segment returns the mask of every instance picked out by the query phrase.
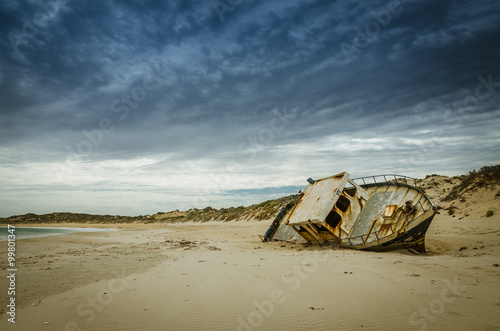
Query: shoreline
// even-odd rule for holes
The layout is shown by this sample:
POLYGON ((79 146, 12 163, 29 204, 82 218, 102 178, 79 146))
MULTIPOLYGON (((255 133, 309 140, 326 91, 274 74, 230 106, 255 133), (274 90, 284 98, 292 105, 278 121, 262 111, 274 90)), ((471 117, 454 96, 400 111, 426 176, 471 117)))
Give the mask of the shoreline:
POLYGON ((13 223, 15 224, 9 223, 0 223, 0 227, 6 227, 9 225, 17 227, 50 228, 135 228, 142 225, 148 226, 151 225, 161 225, 159 224, 138 224, 140 223, 135 224, 123 223, 124 224, 118 223, 98 223, 94 224, 90 223, 13 223))
MULTIPOLYGON (((14 239, 15 241, 41 237, 55 236, 69 234, 73 233, 90 232, 101 232, 116 231, 119 229, 113 228, 107 228, 85 227, 78 227, 56 226, 50 227, 46 226, 42 227, 38 226, 15 226, 13 229, 15 230, 14 235, 14 239), (48 230, 41 232, 26 232, 27 229, 48 230), (19 230, 25 230, 20 232, 19 230)), ((12 229, 10 225, 6 226, 0 224, 0 228, 5 229, 5 239, 0 238, 0 242, 9 241, 14 241, 7 238, 9 234, 8 229, 12 229)))

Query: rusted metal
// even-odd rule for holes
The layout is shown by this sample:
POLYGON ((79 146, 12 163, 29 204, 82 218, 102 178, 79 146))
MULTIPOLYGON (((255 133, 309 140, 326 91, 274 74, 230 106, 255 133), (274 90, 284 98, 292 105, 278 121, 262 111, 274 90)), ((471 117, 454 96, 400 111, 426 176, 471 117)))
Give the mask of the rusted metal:
POLYGON ((350 179, 347 171, 336 175, 316 180, 308 179, 309 184, 298 199, 294 206, 279 214, 264 237, 268 240, 275 240, 296 241, 300 238, 312 244, 330 244, 359 249, 381 249, 414 248, 419 251, 425 250, 424 241, 425 233, 436 211, 436 207, 417 185, 416 180, 409 177, 391 174, 350 179), (416 185, 410 185, 408 180, 412 180, 416 185), (427 221, 427 227, 420 225, 427 221))
POLYGON ((397 205, 387 205, 384 211, 382 216, 385 218, 392 218, 393 215, 397 207, 397 205))

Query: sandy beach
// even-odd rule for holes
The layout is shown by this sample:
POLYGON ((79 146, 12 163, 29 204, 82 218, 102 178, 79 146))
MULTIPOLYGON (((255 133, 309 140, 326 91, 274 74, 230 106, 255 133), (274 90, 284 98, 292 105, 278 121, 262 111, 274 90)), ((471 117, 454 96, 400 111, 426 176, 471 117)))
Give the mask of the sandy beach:
MULTIPOLYGON (((16 282, 16 324, 7 322, 6 295, 2 296, 1 330, 223 330, 282 330, 320 330, 385 329, 500 330, 500 220, 497 214, 487 218, 481 216, 459 219, 442 212, 437 215, 427 235, 428 254, 414 256, 406 251, 377 253, 275 242, 263 244, 257 236, 264 233, 271 220, 259 222, 216 222, 158 225, 108 225, 119 230, 114 232, 79 233, 17 241, 18 267, 16 282)), ((2 276, 0 288, 8 289, 8 279, 2 276)), ((6 245, 2 245, 0 254, 6 258, 6 245)), ((6 271, 6 259, 2 259, 1 268, 6 271)))

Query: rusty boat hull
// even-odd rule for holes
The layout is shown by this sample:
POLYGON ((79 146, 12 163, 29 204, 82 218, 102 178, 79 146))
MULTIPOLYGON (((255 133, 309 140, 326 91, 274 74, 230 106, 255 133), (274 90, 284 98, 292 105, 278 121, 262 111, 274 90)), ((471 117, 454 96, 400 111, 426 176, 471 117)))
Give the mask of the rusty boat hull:
POLYGON ((409 249, 418 252, 425 252, 425 236, 436 212, 437 208, 419 186, 417 180, 409 177, 397 175, 382 175, 350 179, 348 173, 344 172, 333 176, 317 180, 308 179, 309 184, 296 201, 282 209, 263 237, 263 241, 276 240, 307 243, 321 245, 335 245, 352 249, 382 251, 400 249, 409 249))
POLYGON ((414 228, 410 229, 404 233, 391 238, 390 237, 380 241, 367 244, 353 245, 343 245, 346 247, 362 250, 379 251, 385 251, 401 249, 408 249, 413 250, 419 253, 426 253, 425 242, 425 235, 435 215, 432 215, 417 224, 414 228))

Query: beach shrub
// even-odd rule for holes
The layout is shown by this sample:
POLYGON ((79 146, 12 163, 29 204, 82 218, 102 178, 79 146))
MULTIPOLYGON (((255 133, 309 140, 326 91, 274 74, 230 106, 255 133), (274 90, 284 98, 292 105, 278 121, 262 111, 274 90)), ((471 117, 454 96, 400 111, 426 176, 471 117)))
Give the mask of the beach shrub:
POLYGON ((470 171, 468 174, 459 176, 458 178, 460 182, 452 188, 450 192, 442 201, 451 201, 456 199, 460 197, 463 192, 476 188, 488 187, 486 186, 500 183, 500 165, 496 165, 494 166, 486 166, 481 168, 478 171, 474 170, 470 171))
POLYGON ((492 210, 488 210, 486 213, 486 217, 491 217, 494 213, 494 211, 492 210))

